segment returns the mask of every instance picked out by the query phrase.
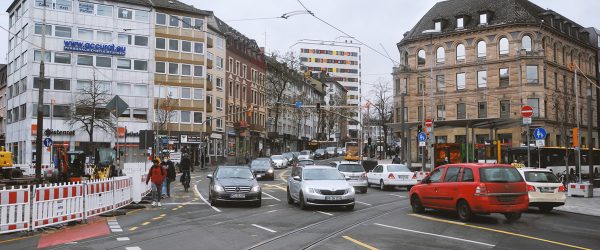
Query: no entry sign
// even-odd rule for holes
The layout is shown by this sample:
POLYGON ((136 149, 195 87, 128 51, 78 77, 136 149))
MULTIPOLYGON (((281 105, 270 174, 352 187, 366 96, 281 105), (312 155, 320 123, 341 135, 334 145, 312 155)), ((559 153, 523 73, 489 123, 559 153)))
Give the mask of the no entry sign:
POLYGON ((432 125, 433 123, 431 119, 426 119, 425 122, 425 126, 428 127, 432 127, 432 125))
POLYGON ((533 114, 533 108, 531 106, 527 106, 527 105, 522 107, 521 112, 522 117, 526 117, 527 118, 532 116, 533 114))

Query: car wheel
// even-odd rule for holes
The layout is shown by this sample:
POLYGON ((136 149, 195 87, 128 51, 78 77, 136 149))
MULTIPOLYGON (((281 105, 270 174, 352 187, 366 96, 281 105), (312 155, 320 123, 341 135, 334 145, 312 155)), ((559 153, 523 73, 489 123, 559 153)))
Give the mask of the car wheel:
POLYGON ((422 204, 419 197, 417 195, 413 195, 410 200, 412 209, 414 213, 422 213, 426 210, 425 209, 422 204))
POLYGON ((459 217, 460 220, 463 221, 468 221, 472 219, 473 214, 467 202, 463 200, 460 200, 457 205, 457 210, 459 217))
POLYGON ((257 200, 254 204, 255 207, 261 207, 262 201, 260 196, 258 200, 258 202, 257 200))
POLYGON ((544 205, 545 206, 540 206, 539 209, 542 213, 550 213, 553 209, 553 207, 552 206, 544 205))
POLYGON ((300 209, 305 210, 308 208, 307 204, 306 204, 302 193, 300 193, 299 196, 299 205, 300 209))
POLYGON ((380 190, 382 190, 382 191, 387 189, 387 186, 385 185, 383 180, 380 180, 380 190))
POLYGON ((353 204, 351 205, 346 206, 346 209, 352 211, 350 210, 354 210, 355 205, 353 204))
POLYGON ((362 192, 364 194, 366 194, 368 190, 368 188, 366 187, 362 187, 361 193, 362 192))
POLYGON ((288 188, 287 193, 287 203, 290 204, 294 204, 294 201, 290 193, 288 188))
POLYGON ((213 206, 217 206, 218 204, 218 202, 211 196, 209 196, 210 205, 213 206))
POLYGON ((505 213, 504 215, 507 220, 508 221, 510 222, 515 221, 521 218, 522 213, 520 212, 515 212, 511 213, 505 213))

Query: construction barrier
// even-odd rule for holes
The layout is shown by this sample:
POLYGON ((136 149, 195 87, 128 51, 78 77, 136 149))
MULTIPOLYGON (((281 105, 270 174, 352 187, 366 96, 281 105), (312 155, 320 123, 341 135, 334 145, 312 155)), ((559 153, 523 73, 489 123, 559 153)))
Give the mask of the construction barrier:
POLYGON ((115 177, 114 180, 114 194, 113 196, 114 200, 113 204, 115 209, 117 209, 127 205, 132 202, 132 177, 115 177))
POLYGON ((81 183, 61 183, 59 184, 48 184, 41 186, 34 186, 32 225, 33 229, 74 221, 84 220, 83 206, 84 208, 84 194, 83 189, 84 185, 81 183))
POLYGON ((85 216, 89 217, 110 211, 114 208, 114 199, 113 201, 114 193, 113 191, 114 183, 113 179, 107 179, 103 180, 92 180, 84 182, 85 186, 85 216))
POLYGON ((3 188, 0 192, 0 233, 8 233, 12 232, 25 231, 29 230, 30 214, 30 203, 29 186, 9 189, 3 188))

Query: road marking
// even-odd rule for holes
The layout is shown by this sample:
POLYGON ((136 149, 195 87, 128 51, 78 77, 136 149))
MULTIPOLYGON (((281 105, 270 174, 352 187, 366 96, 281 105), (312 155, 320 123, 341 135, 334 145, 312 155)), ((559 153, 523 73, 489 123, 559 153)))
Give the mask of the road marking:
POLYGON ((161 205, 205 205, 204 203, 194 202, 189 202, 179 203, 176 202, 172 203, 164 203, 161 205))
POLYGON ((316 211, 316 212, 327 215, 331 216, 335 215, 334 214, 321 211, 316 211))
POLYGON ((123 232, 123 229, 119 228, 120 229, 112 229, 113 234, 115 232, 123 232))
POLYGON ((115 239, 118 241, 128 241, 131 239, 128 237, 119 237, 115 239))
POLYGON ((289 170, 285 170, 281 172, 280 172, 279 176, 282 181, 286 181, 286 178, 284 178, 284 174, 285 176, 289 170))
POLYGON ((127 250, 142 250, 140 247, 136 246, 132 247, 128 247, 124 248, 127 250))
POLYGON ((138 229, 138 227, 132 227, 128 230, 130 231, 134 231, 138 229))
POLYGON ((355 203, 364 204, 362 205, 373 206, 371 204, 359 201, 355 201, 355 203))
POLYGON ((211 208, 217 212, 222 212, 221 210, 211 205, 210 204, 202 195, 198 190, 197 185, 198 184, 194 184, 194 191, 199 198, 206 204, 210 206, 211 208))
POLYGON ((156 217, 152 218, 152 220, 158 220, 164 218, 162 217, 156 217))
POLYGON ((263 184, 266 186, 272 188, 281 189, 279 190, 287 191, 287 189, 278 185, 267 184, 263 184))
POLYGON ((341 237, 352 242, 367 249, 372 250, 379 250, 379 249, 369 245, 357 240, 352 238, 348 236, 343 236, 341 237))
POLYGON ((26 236, 12 239, 8 239, 6 240, 0 241, 0 244, 6 243, 14 241, 22 240, 37 236, 38 235, 33 235, 29 236, 26 236))
POLYGON ((495 247, 495 245, 486 243, 459 238, 443 235, 425 232, 414 230, 386 225, 377 223, 374 223, 374 225, 399 230, 410 232, 427 235, 450 239, 459 241, 472 243, 486 246, 491 247, 495 247))
POLYGON ((272 233, 276 233, 277 231, 271 229, 255 224, 251 224, 252 226, 268 231, 272 233))
POLYGON ((393 194, 388 194, 388 195, 397 197, 402 198, 406 198, 406 196, 399 195, 393 194))
POLYGON ((409 215, 429 220, 459 225, 463 226, 468 227, 484 230, 495 232, 503 234, 525 238, 539 241, 567 247, 578 249, 587 250, 591 250, 591 248, 588 248, 572 245, 565 243, 544 239, 527 235, 496 229, 479 226, 471 225, 466 223, 462 223, 453 221, 440 219, 421 215, 413 214, 409 214, 409 215))
POLYGON ((267 213, 272 213, 277 211, 279 210, 271 210, 269 211, 265 212, 267 213))
POLYGON ((280 201, 281 201, 281 200, 265 192, 264 194, 275 200, 280 201))
POLYGON ((151 223, 152 222, 146 222, 142 223, 143 226, 145 226, 151 223))

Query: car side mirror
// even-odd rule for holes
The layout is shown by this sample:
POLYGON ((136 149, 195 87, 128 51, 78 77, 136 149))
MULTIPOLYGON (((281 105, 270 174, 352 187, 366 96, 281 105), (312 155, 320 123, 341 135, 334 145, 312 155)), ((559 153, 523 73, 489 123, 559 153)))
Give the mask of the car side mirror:
POLYGON ((301 181, 301 180, 300 176, 293 176, 293 178, 292 176, 293 180, 297 181, 301 181))
POLYGON ((213 175, 212 174, 208 174, 206 177, 206 178, 211 179, 213 179, 213 175))

